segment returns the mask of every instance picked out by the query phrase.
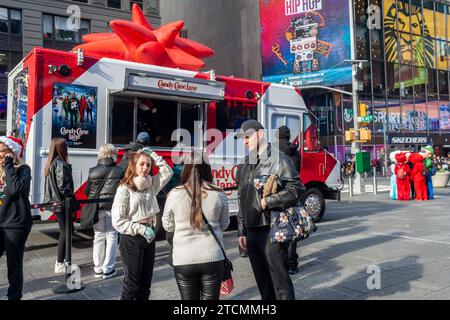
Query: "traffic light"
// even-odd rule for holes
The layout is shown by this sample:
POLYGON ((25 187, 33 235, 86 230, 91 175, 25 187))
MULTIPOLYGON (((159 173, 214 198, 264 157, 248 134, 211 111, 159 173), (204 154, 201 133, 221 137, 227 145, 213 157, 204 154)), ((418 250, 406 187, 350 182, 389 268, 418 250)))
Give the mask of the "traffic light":
POLYGON ((360 141, 366 142, 371 140, 372 139, 371 134, 371 130, 367 129, 361 129, 360 132, 360 141))
POLYGON ((356 140, 356 131, 353 129, 348 130, 350 131, 345 131, 345 140, 348 142, 352 142, 356 140))
POLYGON ((359 116, 362 117, 366 117, 368 112, 369 106, 367 104, 363 103, 359 103, 359 116))

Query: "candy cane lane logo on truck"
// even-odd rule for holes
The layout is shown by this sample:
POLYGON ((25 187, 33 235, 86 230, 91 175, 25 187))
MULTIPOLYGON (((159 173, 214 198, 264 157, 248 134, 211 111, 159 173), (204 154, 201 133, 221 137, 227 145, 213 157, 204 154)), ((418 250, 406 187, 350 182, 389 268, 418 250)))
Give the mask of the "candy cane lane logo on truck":
POLYGON ((180 91, 196 92, 198 91, 198 87, 194 85, 187 83, 183 83, 176 81, 165 81, 161 79, 162 80, 159 80, 157 84, 160 89, 166 89, 180 91))

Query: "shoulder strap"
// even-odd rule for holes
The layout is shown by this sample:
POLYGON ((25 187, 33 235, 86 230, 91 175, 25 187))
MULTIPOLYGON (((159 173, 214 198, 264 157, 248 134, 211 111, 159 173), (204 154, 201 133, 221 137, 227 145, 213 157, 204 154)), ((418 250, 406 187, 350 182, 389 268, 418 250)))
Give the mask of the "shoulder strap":
POLYGON ((209 223, 209 222, 203 212, 203 209, 202 211, 202 216, 205 223, 205 224, 211 233, 217 243, 221 249, 222 252, 224 256, 225 260, 227 260, 227 257, 224 249, 220 241, 217 237, 212 227, 209 223))
POLYGON ((94 198, 98 198, 98 197, 106 182, 109 176, 114 168, 114 166, 111 166, 111 167, 108 171, 101 183, 97 189, 94 195, 94 198))

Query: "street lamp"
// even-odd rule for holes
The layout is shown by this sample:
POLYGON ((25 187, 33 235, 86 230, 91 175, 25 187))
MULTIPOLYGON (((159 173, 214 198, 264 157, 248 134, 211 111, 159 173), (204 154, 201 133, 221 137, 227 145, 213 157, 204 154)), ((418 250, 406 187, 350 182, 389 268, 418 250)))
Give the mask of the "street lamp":
MULTIPOLYGON (((363 146, 357 141, 361 139, 359 136, 360 132, 358 131, 359 127, 358 118, 358 78, 357 80, 358 70, 363 70, 363 64, 369 62, 366 60, 348 60, 344 60, 344 62, 352 63, 352 86, 353 108, 353 114, 354 128, 356 131, 356 140, 352 142, 351 153, 356 155, 356 153, 360 152, 363 146)), ((365 189, 361 175, 361 174, 356 171, 355 173, 355 177, 353 186, 354 190, 354 194, 363 194, 365 191, 365 189)))

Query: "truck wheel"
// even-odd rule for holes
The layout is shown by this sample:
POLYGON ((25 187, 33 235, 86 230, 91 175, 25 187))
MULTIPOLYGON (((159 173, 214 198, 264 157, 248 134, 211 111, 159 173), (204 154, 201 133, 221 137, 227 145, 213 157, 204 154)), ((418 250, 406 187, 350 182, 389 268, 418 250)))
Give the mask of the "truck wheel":
POLYGON ((320 190, 314 188, 312 189, 307 190, 306 194, 305 194, 303 203, 306 210, 310 215, 313 218, 314 222, 319 222, 323 217, 325 210, 325 202, 324 197, 320 190))

